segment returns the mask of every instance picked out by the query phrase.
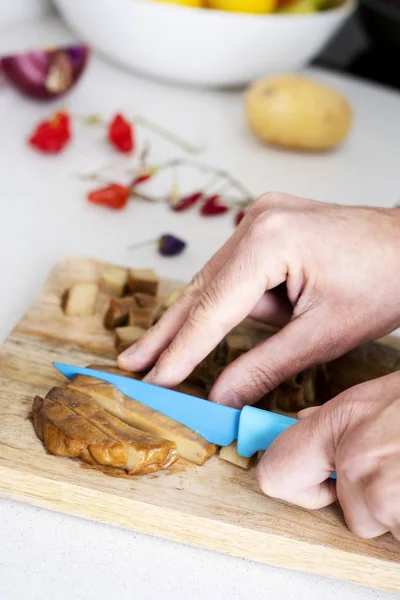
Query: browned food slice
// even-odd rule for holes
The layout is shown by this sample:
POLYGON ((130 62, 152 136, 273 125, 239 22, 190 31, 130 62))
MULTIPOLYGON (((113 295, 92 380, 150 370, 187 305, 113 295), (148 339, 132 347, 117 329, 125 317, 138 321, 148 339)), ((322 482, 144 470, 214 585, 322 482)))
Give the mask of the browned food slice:
POLYGON ((248 351, 252 348, 252 340, 250 336, 246 334, 240 334, 232 333, 227 335, 225 339, 226 349, 226 362, 228 365, 244 353, 248 351))
POLYGON ((150 328, 153 324, 156 314, 156 310, 148 307, 141 308, 137 306, 133 305, 130 309, 129 314, 129 326, 134 327, 140 327, 146 330, 150 328))
POLYGON ((69 316, 84 316, 93 315, 95 312, 96 302, 98 294, 98 284, 94 282, 78 282, 73 285, 66 293, 63 298, 63 309, 65 314, 69 316))
POLYGON ((172 389, 176 391, 186 394, 203 399, 207 399, 207 392, 204 387, 202 387, 186 380, 172 389))
POLYGON ((125 396, 116 388, 110 384, 89 376, 78 375, 69 382, 68 386, 87 394, 102 406, 108 412, 130 425, 139 429, 175 442, 179 456, 197 464, 201 465, 216 452, 217 447, 206 440, 190 429, 181 424, 135 400, 125 396))
POLYGON ((67 406, 63 406, 47 398, 43 399, 36 395, 33 405, 33 422, 36 433, 48 452, 55 455, 73 458, 80 458, 91 464, 97 464, 124 468, 126 461, 126 454, 123 445, 106 435, 86 420, 79 416, 67 406))
POLYGON ((136 303, 139 308, 150 308, 154 310, 158 307, 159 303, 158 299, 156 297, 146 293, 135 293, 133 296, 134 300, 135 298, 136 303))
MULTIPOLYGON (((112 373, 126 377, 132 378, 138 380, 142 380, 148 371, 138 372, 130 372, 119 369, 119 368, 107 365, 100 365, 96 364, 94 365, 90 365, 86 368, 90 369, 112 373)), ((174 388, 177 391, 205 399, 206 395, 205 390, 199 386, 190 382, 186 380, 174 388)), ((174 423, 176 422, 172 420, 174 423)))
POLYGON ((118 367, 107 365, 92 364, 87 366, 88 369, 107 372, 138 380, 141 380, 144 376, 146 372, 138 373, 140 372, 131 372, 119 369, 118 367))
POLYGON ((148 330, 153 324, 156 318, 156 316, 159 310, 159 302, 155 297, 148 294, 140 293, 136 293, 133 297, 134 301, 130 307, 129 316, 129 325, 134 326, 141 327, 148 330))
POLYGON ((133 298, 129 297, 122 298, 111 298, 109 306, 104 319, 104 325, 106 329, 114 329, 122 326, 127 325, 129 318, 129 312, 131 308, 134 304, 133 298))
POLYGON ((244 469, 249 470, 255 464, 257 455, 253 455, 252 457, 246 457, 240 456, 237 452, 237 441, 234 441, 229 445, 221 448, 219 454, 219 458, 231 463, 244 469))
POLYGON ((210 366, 207 360, 205 359, 195 367, 188 377, 186 381, 194 384, 202 388, 206 389, 209 383, 212 376, 210 370, 210 366))
POLYGON ((118 353, 122 352, 133 344, 145 333, 145 329, 141 327, 135 326, 127 326, 123 327, 119 327, 115 329, 116 339, 116 348, 118 353))
POLYGON ((331 362, 326 364, 326 372, 329 379, 330 387, 330 396, 332 397, 343 391, 361 383, 375 379, 400 370, 400 338, 396 336, 391 336, 365 343, 360 345, 331 362))
POLYGON ((132 269, 129 273, 127 286, 129 291, 132 293, 140 292, 154 296, 157 296, 158 292, 159 284, 159 278, 156 272, 152 269, 132 269))
POLYGON ((100 288, 105 292, 115 297, 121 297, 123 294, 128 280, 129 270, 116 266, 110 265, 103 268, 100 277, 100 288))
MULTIPOLYGON (((89 440, 93 433, 94 428, 107 437, 104 453, 99 445, 96 448, 96 453, 88 451, 97 463, 120 467, 132 474, 141 474, 154 472, 168 467, 178 459, 176 445, 172 442, 149 434, 130 426, 107 412, 96 402, 91 397, 72 388, 66 387, 54 387, 47 395, 45 401, 50 401, 59 406, 62 411, 66 409, 72 412, 81 419, 80 425, 81 429, 80 442, 85 440, 86 431, 89 431, 89 440), (117 464, 110 459, 110 440, 123 449, 119 451, 117 464)), ((62 431, 64 435, 69 433, 67 423, 62 431)), ((70 439, 77 433, 73 429, 70 439)))
POLYGON ((280 384, 273 392, 276 407, 286 412, 295 413, 305 408, 317 405, 316 390, 316 374, 317 372, 315 368, 311 368, 300 373, 291 379, 280 384))

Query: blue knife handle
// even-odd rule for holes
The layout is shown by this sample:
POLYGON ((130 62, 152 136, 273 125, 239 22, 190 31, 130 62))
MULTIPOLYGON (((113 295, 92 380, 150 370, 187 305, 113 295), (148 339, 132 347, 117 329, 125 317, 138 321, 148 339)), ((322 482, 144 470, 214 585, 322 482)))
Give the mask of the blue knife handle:
MULTIPOLYGON (((238 454, 245 457, 250 457, 260 450, 266 450, 279 435, 289 427, 296 423, 296 419, 250 406, 246 406, 242 409, 239 423, 239 427, 237 447, 238 454)), ((337 478, 334 472, 329 478, 337 478)))

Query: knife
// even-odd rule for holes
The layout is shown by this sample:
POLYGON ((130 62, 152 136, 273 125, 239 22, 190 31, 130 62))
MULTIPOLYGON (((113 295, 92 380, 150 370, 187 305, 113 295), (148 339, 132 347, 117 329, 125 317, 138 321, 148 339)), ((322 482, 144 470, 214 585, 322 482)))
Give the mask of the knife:
MULTIPOLYGON (((218 404, 183 393, 112 373, 56 362, 52 364, 65 376, 70 379, 77 375, 84 375, 93 377, 112 384, 124 395, 144 404, 153 409, 188 427, 210 442, 219 446, 226 446, 237 440, 237 454, 248 458, 260 450, 266 450, 279 435, 289 427, 296 423, 297 419, 250 406, 246 406, 240 410, 218 404)), ((335 474, 331 474, 331 478, 336 478, 335 474)))

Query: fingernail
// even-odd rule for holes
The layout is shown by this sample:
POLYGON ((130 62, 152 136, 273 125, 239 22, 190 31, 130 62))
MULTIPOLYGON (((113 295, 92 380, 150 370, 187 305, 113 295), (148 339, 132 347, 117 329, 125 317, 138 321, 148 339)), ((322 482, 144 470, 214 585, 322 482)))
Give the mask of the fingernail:
POLYGON ((137 351, 137 346, 135 343, 133 346, 127 349, 120 354, 117 358, 118 365, 123 368, 129 368, 131 359, 133 358, 137 351))
POLYGON ((239 409, 243 409, 244 403, 238 393, 232 390, 229 390, 216 400, 216 403, 228 406, 239 409))

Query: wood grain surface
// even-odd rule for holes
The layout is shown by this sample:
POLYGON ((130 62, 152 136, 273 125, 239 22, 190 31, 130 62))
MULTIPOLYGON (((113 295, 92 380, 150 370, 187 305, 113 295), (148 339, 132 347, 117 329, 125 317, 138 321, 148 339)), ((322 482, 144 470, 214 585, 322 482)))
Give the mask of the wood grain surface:
MULTIPOLYGON (((33 428, 30 417, 32 401, 35 394, 45 395, 52 386, 64 383, 63 378, 52 366, 53 361, 68 362, 84 366, 94 362, 114 364, 115 356, 113 334, 105 331, 101 320, 108 300, 103 296, 99 297, 98 310, 94 317, 76 318, 64 316, 60 308, 60 298, 67 287, 77 280, 96 280, 102 265, 90 259, 68 259, 55 267, 37 300, 15 328, 0 350, 0 494, 8 498, 200 547, 266 563, 318 574, 384 590, 400 592, 400 545, 390 534, 371 541, 357 539, 347 530, 338 505, 317 511, 308 511, 265 497, 258 488, 254 468, 247 472, 214 456, 201 468, 180 460, 167 471, 140 477, 115 478, 69 459, 47 455, 33 428)), ((168 293, 177 283, 162 281, 161 293, 168 293)))

